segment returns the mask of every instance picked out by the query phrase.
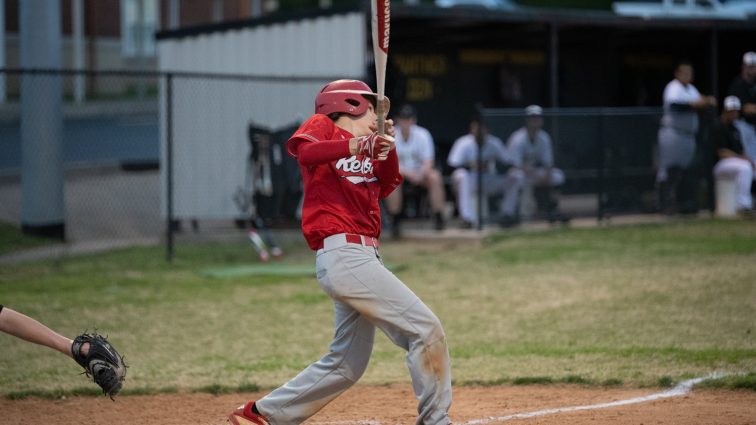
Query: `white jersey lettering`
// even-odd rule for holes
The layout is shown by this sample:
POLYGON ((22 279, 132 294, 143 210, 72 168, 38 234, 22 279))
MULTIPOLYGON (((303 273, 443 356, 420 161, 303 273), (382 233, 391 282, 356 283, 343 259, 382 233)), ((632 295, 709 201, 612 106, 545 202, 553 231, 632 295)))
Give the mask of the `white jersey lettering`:
POLYGON ((358 160, 354 155, 348 158, 342 158, 337 161, 335 168, 342 171, 346 173, 372 174, 373 166, 370 158, 366 158, 362 161, 358 160))

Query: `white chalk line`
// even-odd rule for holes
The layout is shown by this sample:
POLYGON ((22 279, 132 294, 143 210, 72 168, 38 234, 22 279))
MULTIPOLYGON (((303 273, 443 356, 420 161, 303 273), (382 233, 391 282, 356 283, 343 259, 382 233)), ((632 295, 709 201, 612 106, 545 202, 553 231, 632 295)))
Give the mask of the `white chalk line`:
POLYGON ((710 379, 718 379, 727 375, 722 373, 713 373, 707 376, 696 378, 684 381, 669 390, 644 396, 629 399, 597 404, 546 409, 530 412, 513 414, 511 415, 472 420, 465 422, 460 425, 480 425, 495 422, 500 422, 517 419, 522 419, 561 413, 588 410, 594 410, 636 404, 648 402, 662 399, 687 395, 691 391, 693 386, 703 381, 710 379))
MULTIPOLYGON (((486 418, 470 420, 457 425, 482 425, 497 422, 501 422, 518 419, 523 419, 562 413, 589 410, 595 410, 628 405, 643 403, 667 398, 684 396, 691 392, 693 386, 706 380, 713 379, 719 379, 729 374, 716 372, 706 376, 687 380, 680 383, 671 389, 661 392, 639 397, 611 402, 586 405, 545 409, 529 412, 519 413, 503 416, 494 416, 486 418)), ((317 422, 316 425, 381 425, 381 422, 377 420, 343 420, 339 421, 317 422)))

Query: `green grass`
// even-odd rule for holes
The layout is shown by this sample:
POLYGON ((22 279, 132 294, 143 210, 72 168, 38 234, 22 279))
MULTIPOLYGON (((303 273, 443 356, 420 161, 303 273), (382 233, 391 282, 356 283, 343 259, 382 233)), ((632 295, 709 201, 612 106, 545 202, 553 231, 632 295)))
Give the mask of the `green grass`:
POLYGON ((756 391, 756 373, 752 372, 750 373, 724 377, 720 379, 714 379, 705 381, 699 386, 706 388, 716 388, 739 389, 746 389, 756 391))
MULTIPOLYGON (((398 265, 397 273, 434 311, 444 324, 450 347, 455 385, 571 384, 605 386, 664 387, 716 371, 734 374, 706 386, 755 389, 756 359, 756 221, 693 220, 679 223, 504 233, 478 244, 465 242, 388 242, 381 249, 386 262, 398 265)), ((242 276, 212 277, 203 270, 255 263, 246 244, 211 243, 179 246, 174 264, 165 263, 163 247, 127 249, 105 254, 0 267, 0 302, 34 317, 68 337, 93 328, 108 334, 130 365, 124 392, 199 391, 218 394, 276 387, 326 352, 332 333, 332 303, 310 276, 242 276)), ((9 396, 73 393, 88 385, 71 359, 44 348, 0 334, 0 393, 9 396)), ((375 384, 409 381, 403 353, 379 333, 370 365, 361 382, 375 384)), ((286 264, 314 266, 314 256, 300 243, 287 249, 286 264)))
POLYGON ((0 255, 12 252, 36 247, 48 244, 55 243, 48 239, 26 235, 23 234, 19 228, 10 224, 0 221, 0 255))

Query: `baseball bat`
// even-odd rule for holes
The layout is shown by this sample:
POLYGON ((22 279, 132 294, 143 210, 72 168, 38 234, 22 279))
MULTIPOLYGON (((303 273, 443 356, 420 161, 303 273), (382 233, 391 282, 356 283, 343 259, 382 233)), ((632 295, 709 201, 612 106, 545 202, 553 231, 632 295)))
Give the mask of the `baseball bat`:
POLYGON ((373 50, 376 73, 376 78, 377 92, 378 96, 376 109, 377 119, 377 132, 380 134, 385 134, 385 116, 387 112, 385 109, 385 79, 388 53, 390 29, 390 0, 371 0, 371 19, 373 50))

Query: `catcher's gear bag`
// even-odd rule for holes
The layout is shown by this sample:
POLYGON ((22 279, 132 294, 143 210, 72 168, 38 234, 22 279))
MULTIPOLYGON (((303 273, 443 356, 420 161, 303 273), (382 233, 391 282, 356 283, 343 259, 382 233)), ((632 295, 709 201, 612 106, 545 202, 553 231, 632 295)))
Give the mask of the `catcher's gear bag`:
POLYGON ((121 390, 125 378, 127 366, 123 358, 108 341, 107 337, 94 333, 85 333, 75 338, 71 349, 73 357, 77 363, 85 369, 85 374, 93 379, 111 399, 121 390), (82 352, 82 347, 85 343, 89 343, 89 347, 86 357, 82 352))

